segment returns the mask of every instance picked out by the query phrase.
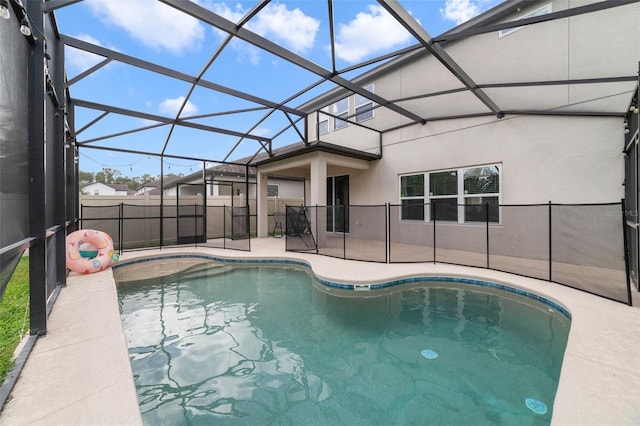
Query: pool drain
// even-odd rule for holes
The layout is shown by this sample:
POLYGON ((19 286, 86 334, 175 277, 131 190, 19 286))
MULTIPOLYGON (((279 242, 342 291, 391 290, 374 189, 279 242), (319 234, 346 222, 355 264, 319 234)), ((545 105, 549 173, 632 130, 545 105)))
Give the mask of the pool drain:
POLYGON ((421 351, 421 355, 425 358, 430 359, 435 359, 438 357, 438 353, 432 350, 428 349, 425 349, 421 351))
POLYGON ((533 398, 526 398, 525 401, 526 406, 532 411, 537 414, 538 414, 542 415, 547 413, 547 405, 543 402, 533 398))

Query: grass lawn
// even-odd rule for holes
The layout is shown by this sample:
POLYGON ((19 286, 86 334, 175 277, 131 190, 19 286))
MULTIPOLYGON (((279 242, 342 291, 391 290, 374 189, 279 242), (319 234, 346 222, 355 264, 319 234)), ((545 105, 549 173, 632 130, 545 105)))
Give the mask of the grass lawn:
POLYGON ((28 257, 22 257, 17 266, 15 271, 10 280, 3 297, 0 301, 0 383, 3 382, 6 375, 13 365, 12 355, 20 340, 20 332, 28 333, 29 322, 27 305, 29 296, 29 261, 28 257), (25 312, 27 316, 25 324, 25 312), (25 330, 22 330, 24 324, 25 330))

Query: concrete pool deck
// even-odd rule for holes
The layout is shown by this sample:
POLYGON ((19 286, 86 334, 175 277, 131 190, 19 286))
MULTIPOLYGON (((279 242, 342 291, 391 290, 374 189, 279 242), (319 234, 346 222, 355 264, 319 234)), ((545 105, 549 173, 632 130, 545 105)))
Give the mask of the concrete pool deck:
MULTIPOLYGON (((416 275, 454 276, 473 278, 506 284, 536 293, 563 305, 571 312, 572 322, 554 407, 552 425, 635 425, 640 423, 640 298, 634 289, 634 308, 556 284, 495 271, 442 264, 381 264, 344 260, 309 254, 285 252, 283 239, 265 238, 251 240, 252 252, 193 247, 125 252, 121 258, 123 262, 137 258, 184 253, 194 253, 230 258, 277 258, 303 260, 310 264, 315 274, 330 281, 369 283, 416 275)), ((137 401, 125 338, 120 320, 115 283, 110 269, 93 275, 69 275, 67 286, 61 290, 49 319, 47 336, 39 338, 0 416, 0 425, 137 425, 142 423, 137 401)))

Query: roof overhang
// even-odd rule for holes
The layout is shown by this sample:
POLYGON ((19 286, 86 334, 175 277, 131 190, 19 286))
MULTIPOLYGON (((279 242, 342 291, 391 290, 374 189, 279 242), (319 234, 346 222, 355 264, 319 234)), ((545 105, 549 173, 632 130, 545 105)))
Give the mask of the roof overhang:
POLYGON ((377 160, 382 157, 378 154, 374 154, 341 146, 325 142, 320 141, 305 146, 305 145, 300 146, 295 149, 275 155, 269 158, 257 162, 253 165, 260 166, 312 153, 318 152, 332 154, 361 160, 370 161, 377 160))

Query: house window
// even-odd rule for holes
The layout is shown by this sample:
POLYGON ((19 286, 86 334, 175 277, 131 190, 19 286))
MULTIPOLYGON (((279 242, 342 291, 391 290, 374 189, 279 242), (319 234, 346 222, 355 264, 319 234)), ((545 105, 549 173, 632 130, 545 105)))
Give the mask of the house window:
POLYGON ((430 203, 433 205, 432 210, 435 220, 458 221, 458 170, 446 171, 429 173, 429 193, 430 203))
POLYGON ((401 220, 423 220, 452 221, 462 223, 485 222, 488 216, 489 222, 500 222, 500 192, 501 184, 500 180, 501 168, 499 164, 480 166, 400 176, 401 220), (430 206, 430 210, 425 212, 424 205, 430 206), (428 188, 428 195, 425 196, 424 188, 428 188))
POLYGON ((349 98, 345 98, 333 104, 334 115, 340 118, 334 118, 334 129, 340 129, 346 127, 349 122, 339 119, 342 118, 346 119, 349 113, 349 98))
MULTIPOLYGON (((535 17, 551 13, 552 9, 551 3, 548 4, 540 8, 535 10, 516 19, 517 20, 535 17)), ((515 27, 513 28, 507 28, 499 31, 498 37, 501 38, 517 31, 525 27, 515 27)))
POLYGON ((327 112, 328 114, 328 107, 323 107, 318 115, 318 134, 320 135, 324 135, 329 133, 329 119, 327 115, 322 114, 322 112, 327 112))
POLYGON ((425 220, 424 208, 425 204, 424 179, 424 175, 422 172, 421 174, 400 176, 401 212, 401 220, 425 220))
POLYGON ((279 185, 275 184, 268 184, 267 187, 267 196, 270 197, 277 197, 278 195, 279 189, 279 185))
POLYGON ((95 188, 94 193, 95 196, 100 195, 99 190, 100 189, 96 189, 95 188))
MULTIPOLYGON (((374 114, 373 109, 374 103, 369 99, 356 93, 355 98, 355 106, 356 122, 361 122, 373 118, 374 114)), ((372 84, 363 88, 366 90, 373 93, 374 87, 372 84)))
POLYGON ((478 221, 483 222, 487 220, 487 205, 489 222, 499 222, 499 216, 500 171, 497 165, 490 166, 470 168, 464 169, 464 193, 465 215, 465 221, 470 222, 478 221))

